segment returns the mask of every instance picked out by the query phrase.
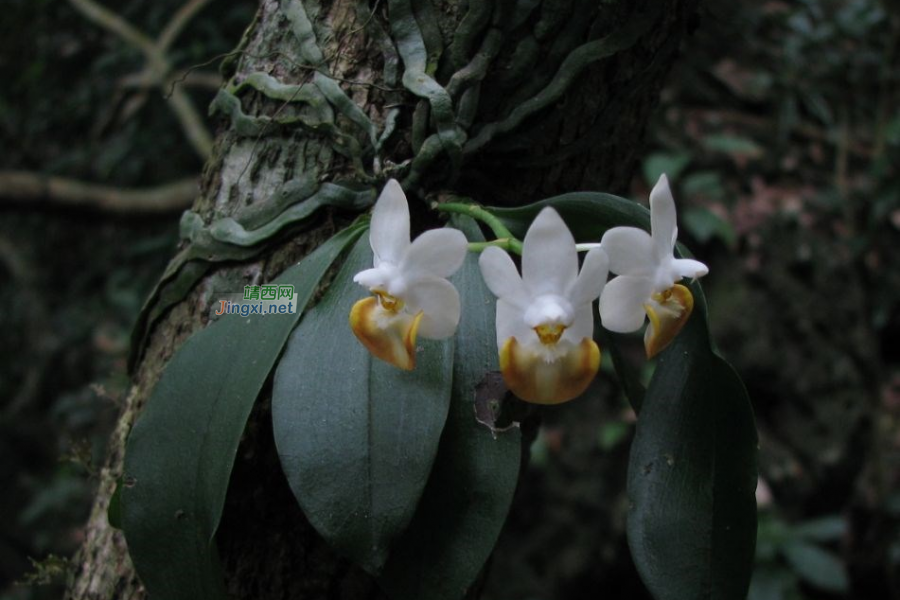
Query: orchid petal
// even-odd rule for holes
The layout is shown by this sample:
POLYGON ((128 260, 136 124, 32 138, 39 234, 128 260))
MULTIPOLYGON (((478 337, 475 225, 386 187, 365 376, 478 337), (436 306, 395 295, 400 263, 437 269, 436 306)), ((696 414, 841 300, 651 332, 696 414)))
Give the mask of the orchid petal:
POLYGON ((661 261, 672 255, 677 235, 676 211, 674 201, 666 175, 662 174, 650 194, 651 230, 657 261, 661 261))
POLYGON ((390 279, 388 271, 383 268, 375 267, 376 268, 367 269, 356 274, 353 278, 354 282, 369 289, 381 288, 384 289, 387 285, 389 279, 390 279))
POLYGON ((657 262, 654 253, 654 243, 650 235, 642 229, 631 227, 622 226, 609 229, 603 236, 601 242, 601 247, 607 254, 609 261, 609 271, 618 275, 630 275, 648 273, 654 269, 657 262))
POLYGON ((704 276, 709 272, 708 268, 704 263, 691 259, 675 259, 673 261, 672 268, 679 278, 687 278, 694 279, 704 276))
POLYGON ((517 338, 522 344, 529 344, 538 340, 536 333, 525 324, 522 311, 515 305, 502 299, 497 300, 496 321, 496 328, 497 334, 498 350, 502 349, 507 340, 511 338, 517 338))
POLYGON ((436 277, 418 279, 414 285, 410 285, 406 298, 407 307, 413 314, 421 311, 424 315, 418 332, 423 338, 434 339, 443 339, 451 336, 456 330, 460 317, 460 298, 455 286, 445 279, 436 277))
POLYGON ((636 331, 643 325, 645 318, 644 304, 649 300, 652 289, 652 281, 646 278, 637 276, 621 275, 608 282, 600 299, 600 314, 602 325, 611 332, 626 333, 636 331))
POLYGON ((383 309, 375 297, 370 296, 355 303, 351 310, 349 321, 353 332, 366 348, 376 357, 404 370, 411 370, 415 367, 416 335, 424 313, 414 315, 402 312, 394 314, 383 309))
POLYGON ((563 220, 554 209, 547 207, 541 211, 529 228, 523 242, 522 271, 524 283, 532 296, 551 293, 558 294, 568 290, 576 280, 578 272, 578 261, 574 238, 563 220))
POLYGON ((523 310, 527 307, 529 296, 518 270, 508 253, 496 247, 488 247, 481 254, 479 258, 479 265, 484 281, 494 295, 511 303, 523 310))
POLYGON ((575 317, 572 325, 565 330, 562 336, 563 341, 567 340, 574 345, 579 345, 584 338, 593 339, 594 327, 594 316, 593 309, 590 303, 586 303, 577 308, 575 312, 575 317))
POLYGON ((571 289, 567 295, 574 306, 590 303, 601 295, 608 276, 608 266, 609 262, 606 252, 600 248, 594 248, 588 252, 584 259, 581 269, 571 289))
POLYGON ((407 279, 412 280, 422 277, 434 277, 445 278, 450 276, 460 268, 465 258, 467 251, 467 239, 461 231, 450 228, 428 230, 415 239, 411 244, 400 262, 399 269, 407 279))
POLYGON ((399 183, 392 179, 387 182, 376 203, 372 214, 370 230, 370 244, 374 254, 374 263, 376 267, 385 262, 396 264, 400 262, 410 245, 410 214, 406 197, 399 183))

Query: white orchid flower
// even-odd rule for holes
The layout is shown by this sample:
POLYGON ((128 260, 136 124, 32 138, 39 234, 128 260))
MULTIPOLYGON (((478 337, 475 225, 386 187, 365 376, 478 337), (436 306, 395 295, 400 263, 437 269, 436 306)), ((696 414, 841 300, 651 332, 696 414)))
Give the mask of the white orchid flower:
POLYGON ((643 337, 648 358, 656 355, 670 343, 688 320, 693 308, 693 298, 688 288, 678 283, 683 278, 698 278, 708 273, 708 267, 697 260, 675 258, 674 251, 677 235, 676 213, 674 200, 664 173, 650 193, 651 233, 632 227, 615 227, 605 232, 600 245, 609 258, 609 270, 618 276, 609 281, 600 299, 600 315, 603 326, 613 332, 625 333, 639 330, 648 316, 650 323, 643 337))
POLYGON ((410 214, 406 197, 398 182, 392 179, 388 181, 373 209, 370 230, 370 242, 374 255, 374 267, 357 273, 353 280, 368 289, 374 294, 357 302, 351 310, 350 323, 355 334, 373 355, 402 369, 411 370, 415 365, 416 338, 443 339, 453 335, 460 319, 460 300, 457 289, 446 279, 460 268, 467 252, 467 240, 462 232, 447 228, 426 231, 410 243, 410 214))
POLYGON ((551 208, 544 208, 530 227, 523 241, 522 277, 509 255, 498 247, 489 247, 482 253, 479 262, 483 277, 490 290, 498 297, 496 319, 497 337, 501 371, 509 390, 525 401, 542 404, 554 404, 568 401, 583 393, 596 374, 600 363, 600 351, 593 339, 593 312, 590 304, 601 294, 608 272, 606 254, 600 249, 591 250, 586 256, 580 274, 574 238, 557 212, 551 208))

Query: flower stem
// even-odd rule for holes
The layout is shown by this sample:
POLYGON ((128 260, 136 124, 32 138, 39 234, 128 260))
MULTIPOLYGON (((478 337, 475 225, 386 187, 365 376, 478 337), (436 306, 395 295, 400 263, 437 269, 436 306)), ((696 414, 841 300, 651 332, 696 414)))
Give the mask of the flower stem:
POLYGON ((496 241, 469 243, 469 250, 479 252, 488 247, 495 246, 522 255, 522 242, 513 236, 509 229, 494 215, 480 206, 475 204, 451 202, 432 205, 436 210, 446 212, 462 214, 481 221, 487 225, 497 237, 496 241))
POLYGON ((434 206, 436 210, 461 214, 466 215, 481 221, 488 225, 498 238, 504 238, 515 239, 511 232, 506 228, 498 218, 480 206, 474 204, 456 203, 442 203, 434 206))
POLYGON ((468 250, 474 252, 480 252, 489 247, 498 247, 504 250, 514 252, 520 255, 522 254, 522 243, 514 238, 510 238, 500 238, 492 241, 480 242, 473 242, 468 244, 468 250))

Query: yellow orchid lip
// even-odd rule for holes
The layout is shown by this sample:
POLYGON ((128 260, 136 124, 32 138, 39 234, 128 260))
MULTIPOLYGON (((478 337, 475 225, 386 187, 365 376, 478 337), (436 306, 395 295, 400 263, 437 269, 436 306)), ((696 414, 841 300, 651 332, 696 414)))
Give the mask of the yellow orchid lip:
POLYGON ((356 336, 372 355, 399 368, 406 370, 414 369, 416 361, 416 336, 424 313, 420 311, 414 316, 400 310, 403 305, 402 301, 383 293, 375 292, 376 296, 364 298, 355 303, 351 310, 349 319, 351 328, 356 336), (385 296, 389 301, 387 306, 384 302, 385 296))
POLYGON ((375 289, 371 291, 377 298, 381 306, 386 310, 392 313, 396 313, 404 308, 405 304, 402 300, 382 290, 375 289))
POLYGON ((515 337, 511 337, 504 342, 500 352, 500 368, 506 384, 513 393, 526 402, 549 405, 562 403, 574 399, 583 393, 595 376, 599 368, 601 357, 600 349, 594 341, 585 337, 580 344, 573 346, 554 360, 548 361, 544 354, 534 351, 519 343, 515 337))
POLYGON ((533 328, 543 345, 553 345, 557 343, 566 328, 564 325, 554 324, 556 325, 539 325, 533 328))
POLYGON ((649 323, 644 336, 645 351, 648 358, 652 358, 658 354, 670 344, 681 330, 687 321, 693 309, 693 297, 688 288, 677 283, 672 287, 659 293, 654 294, 652 298, 654 302, 643 305, 649 318, 649 323))

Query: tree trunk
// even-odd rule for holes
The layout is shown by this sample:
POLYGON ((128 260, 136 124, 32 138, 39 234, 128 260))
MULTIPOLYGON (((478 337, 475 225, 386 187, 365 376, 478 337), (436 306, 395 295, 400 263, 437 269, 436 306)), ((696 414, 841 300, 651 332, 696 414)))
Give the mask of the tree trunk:
MULTIPOLYGON (((623 193, 627 188, 648 118, 696 8, 696 0, 668 0, 643 9, 626 0, 599 3, 592 0, 491 1, 433 0, 329 1, 261 0, 259 11, 236 53, 222 67, 233 86, 213 103, 222 123, 190 218, 182 221, 187 238, 140 321, 133 384, 111 442, 109 454, 67 596, 75 600, 128 600, 146 597, 130 563, 123 535, 107 523, 107 506, 121 472, 125 438, 170 357, 187 337, 206 324, 211 298, 271 279, 351 219, 351 214, 328 207, 313 228, 294 224, 245 248, 209 241, 210 225, 230 216, 254 231, 303 194, 297 191, 331 181, 378 188, 389 175, 401 179, 411 197, 430 199, 450 191, 487 204, 522 204, 564 192, 589 189, 623 193), (411 9, 427 51, 427 69, 408 80, 400 76, 413 60, 402 47, 410 38, 391 19, 411 9), (452 98, 450 122, 445 107, 409 92, 432 74, 452 98), (331 90, 326 107, 303 101, 305 91, 278 86, 303 83, 331 90), (374 123, 378 135, 395 122, 394 132, 381 143, 365 131, 358 110, 374 123), (190 253, 207 243, 211 251, 190 253), (340 98, 351 98, 356 111, 340 98)), ((273 443, 266 390, 249 422, 237 459, 217 540, 231 591, 237 598, 338 598, 351 600, 381 597, 372 579, 330 551, 305 520, 281 473, 273 443)), ((413 226, 431 218, 413 202, 413 226)))

